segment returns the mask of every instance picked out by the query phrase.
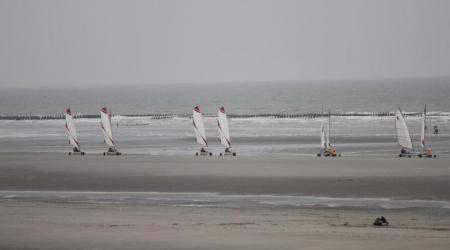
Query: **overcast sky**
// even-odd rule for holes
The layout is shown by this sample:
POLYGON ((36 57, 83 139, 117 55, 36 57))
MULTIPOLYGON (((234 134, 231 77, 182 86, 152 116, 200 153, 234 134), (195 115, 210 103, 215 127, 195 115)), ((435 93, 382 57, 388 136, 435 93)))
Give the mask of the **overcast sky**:
POLYGON ((450 1, 424 0, 420 1, 382 0, 313 0, 309 1, 265 0, 231 0, 129 1, 98 1, 0 0, 0 86, 21 85, 114 84, 184 82, 272 81, 281 80, 328 80, 357 79, 444 77, 450 77, 450 1))

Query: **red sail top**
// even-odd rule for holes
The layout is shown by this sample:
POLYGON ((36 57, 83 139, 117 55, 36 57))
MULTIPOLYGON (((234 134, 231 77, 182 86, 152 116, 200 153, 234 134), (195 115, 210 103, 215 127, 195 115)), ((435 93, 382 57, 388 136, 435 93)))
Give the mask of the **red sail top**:
POLYGON ((106 107, 102 107, 101 109, 101 113, 102 111, 103 113, 108 114, 108 111, 106 107))

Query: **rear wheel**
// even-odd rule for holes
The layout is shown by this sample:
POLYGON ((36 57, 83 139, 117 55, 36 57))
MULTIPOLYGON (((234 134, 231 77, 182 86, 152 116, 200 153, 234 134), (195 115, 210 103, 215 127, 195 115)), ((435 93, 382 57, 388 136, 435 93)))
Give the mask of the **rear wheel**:
POLYGON ((106 156, 106 152, 103 152, 103 155, 106 156))
POLYGON ((236 156, 237 155, 234 151, 233 154, 233 156, 236 156))
POLYGON ((211 153, 210 151, 209 156, 212 156, 212 152, 211 153))
POLYGON ((197 151, 195 155, 198 156, 198 152, 197 151))

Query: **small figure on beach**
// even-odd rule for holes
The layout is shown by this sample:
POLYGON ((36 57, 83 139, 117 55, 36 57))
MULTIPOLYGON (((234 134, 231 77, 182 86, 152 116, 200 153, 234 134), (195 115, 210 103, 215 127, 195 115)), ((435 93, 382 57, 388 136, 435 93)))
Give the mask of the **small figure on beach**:
POLYGON ((388 226, 389 224, 389 223, 384 216, 383 216, 376 218, 376 219, 373 223, 374 226, 388 226))
POLYGON ((435 135, 439 134, 439 130, 437 125, 434 125, 434 134, 437 134, 435 135))

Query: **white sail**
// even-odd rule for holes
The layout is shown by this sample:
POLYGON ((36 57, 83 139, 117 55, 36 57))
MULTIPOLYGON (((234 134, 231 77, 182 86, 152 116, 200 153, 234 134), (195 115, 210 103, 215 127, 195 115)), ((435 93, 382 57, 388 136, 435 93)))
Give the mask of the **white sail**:
POLYGON ((413 148, 411 139, 407 126, 406 122, 400 108, 396 111, 395 115, 396 117, 396 123, 397 137, 399 145, 407 149, 408 149, 412 150, 413 148))
POLYGON ((328 123, 326 131, 326 138, 325 138, 327 146, 330 147, 330 122, 331 124, 330 117, 330 111, 328 114, 328 123))
POLYGON ((114 147, 115 145, 115 143, 113 139, 111 124, 110 115, 106 107, 102 107, 100 111, 101 117, 101 126, 102 132, 104 136, 104 140, 106 144, 110 147, 114 147))
POLYGON ((426 107, 425 105, 424 111, 422 115, 422 122, 421 133, 421 137, 420 142, 421 140, 421 147, 423 151, 425 148, 425 140, 426 124, 426 107))
POLYGON ((207 142, 206 138, 205 129, 201 112, 200 111, 199 106, 195 106, 193 112, 193 125, 196 141, 198 143, 202 145, 207 147, 207 142))
POLYGON ((220 107, 218 111, 218 128, 219 136, 221 143, 222 144, 227 148, 231 148, 230 136, 229 131, 229 127, 226 113, 225 112, 224 107, 220 107))
POLYGON ((323 151, 325 148, 325 142, 326 144, 325 135, 325 129, 324 122, 325 122, 323 118, 322 119, 322 123, 320 127, 320 147, 323 151))
POLYGON ((68 138, 71 145, 78 150, 80 149, 75 126, 72 114, 70 108, 67 108, 65 112, 65 127, 68 138))

